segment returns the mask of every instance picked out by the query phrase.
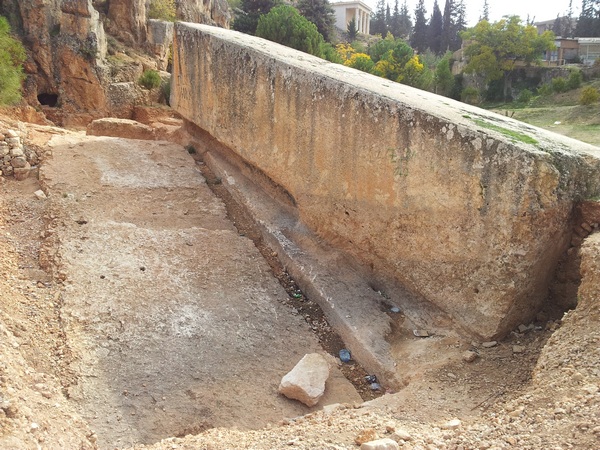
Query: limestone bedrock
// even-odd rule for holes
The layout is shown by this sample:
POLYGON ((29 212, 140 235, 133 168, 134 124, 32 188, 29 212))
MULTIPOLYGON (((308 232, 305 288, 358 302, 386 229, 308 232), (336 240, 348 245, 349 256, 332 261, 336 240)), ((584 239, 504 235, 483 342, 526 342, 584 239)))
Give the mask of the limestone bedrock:
POLYGON ((559 257, 570 246, 569 220, 575 200, 598 195, 600 188, 600 149, 481 109, 338 65, 256 37, 202 25, 178 23, 175 30, 172 105, 182 116, 217 139, 288 192, 303 221, 326 241, 350 253, 376 274, 396 280, 419 297, 438 306, 466 330, 489 340, 532 318, 544 300, 559 257))

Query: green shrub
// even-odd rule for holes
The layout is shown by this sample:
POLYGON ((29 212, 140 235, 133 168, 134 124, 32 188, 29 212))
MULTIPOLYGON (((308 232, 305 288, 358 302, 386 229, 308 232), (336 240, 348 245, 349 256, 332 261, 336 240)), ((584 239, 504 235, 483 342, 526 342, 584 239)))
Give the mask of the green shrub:
POLYGON ((552 78, 552 88, 554 92, 559 93, 565 92, 567 89, 567 80, 563 77, 552 78))
POLYGON ((462 90, 461 95, 461 101, 466 102, 464 103, 474 104, 478 103, 479 99, 479 94, 478 90, 474 87, 470 86, 472 87, 467 87, 462 90))
POLYGON ((567 81, 567 87, 569 90, 576 89, 580 87, 582 82, 582 75, 581 71, 577 70, 572 70, 567 81))
POLYGON ((528 104, 531 100, 533 96, 533 94, 530 90, 526 89, 525 89, 520 92, 517 100, 519 103, 528 104))
POLYGON ((343 60, 333 45, 327 42, 323 42, 321 46, 321 57, 328 61, 339 64, 343 64, 343 60))
POLYGON ((322 35, 318 31, 316 25, 300 15, 297 9, 288 5, 279 5, 270 10, 268 14, 260 16, 256 30, 256 36, 264 38, 312 55, 321 56, 321 46, 324 40, 322 35))
POLYGON ((148 18, 152 19, 156 19, 166 21, 174 22, 176 19, 176 9, 175 0, 152 0, 149 7, 148 12, 148 18))
POLYGON ((158 72, 155 70, 149 69, 151 70, 145 70, 138 80, 138 83, 145 88, 150 90, 156 88, 160 87, 162 80, 158 72))
POLYGON ((552 94, 553 93, 553 89, 551 85, 547 83, 546 83, 539 87, 538 87, 537 91, 538 95, 544 96, 548 96, 552 94))
POLYGON ((21 98, 21 83, 24 78, 22 65, 26 58, 26 53, 24 48, 21 43, 10 35, 10 26, 6 18, 0 16, 0 104, 14 104, 19 102, 21 98))
POLYGON ((582 105, 590 105, 597 102, 600 98, 600 92, 595 87, 589 86, 583 89, 580 97, 579 102, 582 105))

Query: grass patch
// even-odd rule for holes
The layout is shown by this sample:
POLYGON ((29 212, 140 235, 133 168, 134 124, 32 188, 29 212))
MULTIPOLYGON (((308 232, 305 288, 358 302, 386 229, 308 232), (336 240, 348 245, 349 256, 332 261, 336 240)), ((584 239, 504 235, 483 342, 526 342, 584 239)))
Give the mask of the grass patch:
POLYGON ((480 119, 475 119, 474 122, 478 125, 483 128, 490 129, 499 132, 504 135, 515 141, 521 142, 529 144, 536 144, 539 142, 530 136, 526 135, 526 134, 515 131, 496 125, 492 124, 480 119))

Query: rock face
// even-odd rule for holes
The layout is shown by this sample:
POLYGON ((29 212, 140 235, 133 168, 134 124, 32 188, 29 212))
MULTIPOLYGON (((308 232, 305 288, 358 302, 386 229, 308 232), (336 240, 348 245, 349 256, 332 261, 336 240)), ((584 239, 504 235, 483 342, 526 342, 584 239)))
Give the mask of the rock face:
POLYGON ((316 405, 325 392, 325 383, 329 375, 329 367, 327 362, 323 356, 316 353, 305 355, 291 371, 282 378, 279 388, 279 392, 289 398, 297 400, 305 404, 310 407, 316 405))
MULTIPOLYGON (((365 265, 385 286, 401 285, 423 302, 431 302, 449 314, 462 328, 486 340, 502 335, 522 323, 528 323, 545 299, 560 255, 568 248, 571 238, 570 218, 575 200, 600 194, 600 151, 596 148, 489 112, 340 66, 258 38, 216 28, 178 23, 176 27, 172 105, 182 116, 226 145, 248 165, 266 176, 287 193, 304 223, 327 241, 343 249, 365 265)), ((402 306, 402 298, 394 298, 396 289, 386 289, 392 303, 402 306)))
POLYGON ((189 0, 177 2, 177 12, 182 21, 219 26, 225 28, 229 28, 229 24, 231 17, 228 4, 226 0, 189 0))
POLYGON ((108 8, 108 17, 113 23, 111 30, 128 43, 131 44, 142 42, 146 37, 146 0, 121 0, 119 1, 110 1, 108 8))
POLYGON ((60 106, 61 112, 55 111, 53 119, 57 122, 63 122, 58 114, 82 113, 94 117, 99 117, 107 113, 105 92, 102 84, 106 75, 103 60, 106 53, 106 39, 99 13, 93 8, 91 0, 43 0, 21 1, 9 0, 2 6, 4 12, 8 12, 10 17, 18 17, 19 26, 14 27, 23 34, 24 41, 29 47, 31 58, 24 64, 27 75, 25 93, 28 104, 35 105, 60 106))

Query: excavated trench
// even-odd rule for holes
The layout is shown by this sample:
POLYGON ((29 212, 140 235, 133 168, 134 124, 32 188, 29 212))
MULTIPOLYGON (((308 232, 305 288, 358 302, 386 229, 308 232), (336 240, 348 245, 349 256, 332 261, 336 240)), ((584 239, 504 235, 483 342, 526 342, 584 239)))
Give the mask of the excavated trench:
MULTIPOLYGON (((340 351, 346 347, 340 336, 333 330, 321 308, 317 303, 308 298, 279 260, 277 254, 265 241, 255 221, 244 206, 236 200, 222 182, 201 159, 197 156, 197 165, 211 190, 225 205, 228 217, 236 228, 241 236, 246 236, 252 241, 271 269, 272 273, 289 295, 282 302, 291 308, 292 314, 298 314, 304 318, 315 334, 324 351, 335 357, 339 356, 340 351)), ((345 377, 353 384, 363 400, 370 400, 383 394, 383 389, 379 390, 371 388, 370 376, 356 360, 341 365, 340 368, 345 377)))
POLYGON ((336 354, 344 345, 330 327, 317 305, 306 297, 278 262, 275 254, 262 241, 251 220, 203 165, 195 167, 186 151, 179 145, 98 137, 69 136, 56 137, 52 142, 53 158, 42 167, 41 180, 49 199, 51 212, 47 233, 59 247, 53 259, 56 273, 65 283, 58 302, 64 342, 65 365, 64 392, 93 430, 100 448, 124 447, 137 443, 151 443, 170 436, 181 436, 217 426, 253 429, 307 413, 330 403, 359 403, 378 394, 367 385, 365 372, 354 362, 338 367, 333 357, 325 394, 318 406, 311 409, 276 392, 280 379, 306 354, 315 352, 336 354))
MULTIPOLYGON (((44 236, 60 250, 53 257, 57 276, 65 279, 61 295, 54 300, 60 324, 60 375, 66 395, 96 434, 99 448, 126 447, 136 443, 151 443, 170 436, 181 436, 214 427, 259 428, 282 419, 305 414, 313 410, 277 394, 278 381, 305 353, 325 351, 336 356, 344 344, 328 323, 321 309, 302 292, 280 261, 279 255, 266 244, 250 213, 233 196, 197 155, 195 168, 185 150, 173 144, 66 135, 52 141, 53 158, 41 170, 41 182, 50 198, 44 236)), ((449 413, 464 416, 488 409, 494 403, 506 401, 527 383, 541 348, 559 321, 518 329, 495 348, 485 348, 453 336, 438 335, 423 339, 405 333, 404 327, 393 327, 389 339, 394 359, 401 362, 410 383, 395 400, 416 419, 429 420, 449 413), (460 354, 467 349, 473 349, 481 356, 472 366, 461 361, 460 354), (521 353, 513 353, 514 345, 526 349, 521 353)), ((364 370, 354 362, 333 370, 322 405, 333 403, 358 403, 382 393, 371 390, 364 370)))

